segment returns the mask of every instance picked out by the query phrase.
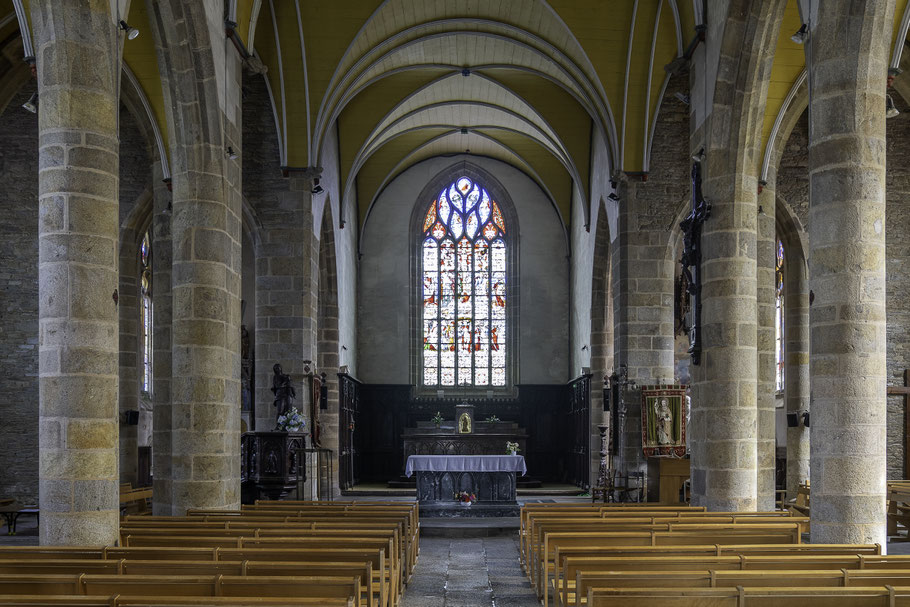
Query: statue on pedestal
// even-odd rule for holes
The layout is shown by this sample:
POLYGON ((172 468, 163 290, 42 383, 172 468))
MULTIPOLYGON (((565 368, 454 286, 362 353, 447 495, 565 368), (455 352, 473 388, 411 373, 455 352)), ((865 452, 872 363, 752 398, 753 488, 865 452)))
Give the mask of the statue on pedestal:
POLYGON ((666 398, 661 398, 655 405, 655 416, 657 424, 657 441, 659 445, 668 445, 673 443, 673 418, 671 409, 666 398))
POLYGON ((277 408, 276 415, 276 421, 279 416, 286 415, 293 407, 296 397, 296 392, 291 383, 290 375, 284 374, 280 364, 275 364, 273 368, 274 373, 271 390, 275 396, 273 404, 277 408))

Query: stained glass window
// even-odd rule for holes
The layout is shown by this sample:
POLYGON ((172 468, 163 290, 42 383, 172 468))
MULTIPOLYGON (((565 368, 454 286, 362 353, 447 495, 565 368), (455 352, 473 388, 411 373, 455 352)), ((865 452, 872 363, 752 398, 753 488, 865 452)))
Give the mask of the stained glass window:
POLYGON ((152 338, 153 330, 152 299, 152 274, 151 265, 152 259, 151 254, 150 233, 146 232, 140 246, 140 321, 142 356, 142 391, 151 394, 152 380, 152 338))
POLYGON ((481 184, 464 175, 442 189, 429 207, 423 222, 421 253, 422 289, 422 385, 427 386, 455 386, 504 387, 506 383, 506 342, 507 264, 506 225, 500 208, 481 184))
POLYGON ((784 386, 785 373, 784 364, 784 316, 783 283, 784 250, 781 239, 777 239, 776 258, 775 284, 776 298, 776 339, 775 343, 776 357, 776 388, 777 392, 784 392, 784 386))

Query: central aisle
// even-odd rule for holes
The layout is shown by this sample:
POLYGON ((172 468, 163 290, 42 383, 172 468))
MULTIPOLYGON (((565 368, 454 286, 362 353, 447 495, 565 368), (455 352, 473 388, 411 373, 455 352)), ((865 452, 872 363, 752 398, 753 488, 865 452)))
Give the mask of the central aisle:
POLYGON ((412 578, 401 598, 401 607, 538 607, 539 603, 519 565, 517 533, 514 537, 499 537, 460 539, 425 537, 420 538, 420 555, 412 578))

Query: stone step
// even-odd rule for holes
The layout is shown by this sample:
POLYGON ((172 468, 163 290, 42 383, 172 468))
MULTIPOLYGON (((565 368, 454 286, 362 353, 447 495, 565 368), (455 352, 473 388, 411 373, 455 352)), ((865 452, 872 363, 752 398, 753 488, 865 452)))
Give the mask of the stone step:
POLYGON ((505 536, 517 535, 520 522, 519 517, 490 517, 480 518, 458 517, 420 517, 420 531, 421 537, 469 538, 505 536))

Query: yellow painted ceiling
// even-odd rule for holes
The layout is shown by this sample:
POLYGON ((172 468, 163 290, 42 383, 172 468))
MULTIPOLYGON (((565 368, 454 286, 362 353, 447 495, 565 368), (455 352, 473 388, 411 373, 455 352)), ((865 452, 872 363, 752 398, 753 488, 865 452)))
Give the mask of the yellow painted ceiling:
MULTIPOLYGON (((800 27, 802 23, 799 13, 798 0, 788 0, 779 34, 774 56, 768 91, 768 95, 763 118, 761 152, 766 163, 772 152, 770 146, 774 145, 774 126, 788 109, 788 95, 793 90, 805 68, 805 46, 792 41, 791 37, 800 27)), ((899 32, 901 22, 910 7, 910 0, 896 0, 892 36, 892 40, 899 32)), ((766 174, 766 169, 763 165, 761 176, 764 180, 766 174)))
MULTIPOLYGON (((362 220, 378 193, 393 176, 414 163, 431 155, 463 153, 465 149, 512 163, 532 177, 551 197, 557 213, 568 222, 573 186, 585 194, 589 183, 591 133, 600 132, 608 146, 611 166, 597 169, 642 174, 649 170, 650 142, 668 79, 664 66, 683 53, 695 36, 695 17, 691 0, 346 0, 333 2, 312 0, 237 0, 237 35, 264 63, 279 132, 281 164, 294 169, 326 164, 320 153, 327 136, 337 127, 343 196, 357 206, 362 220)), ((777 118, 786 110, 787 96, 805 68, 804 48, 789 39, 801 24, 796 0, 789 0, 776 48, 762 130, 762 153, 767 155, 777 118)), ((124 47, 124 61, 135 75, 166 144, 168 138, 162 90, 145 1, 132 0, 128 21, 143 33, 124 47)), ((910 0, 896 0, 894 34, 898 32, 910 0)), ((11 0, 0 0, 0 18, 13 7, 11 0)))

